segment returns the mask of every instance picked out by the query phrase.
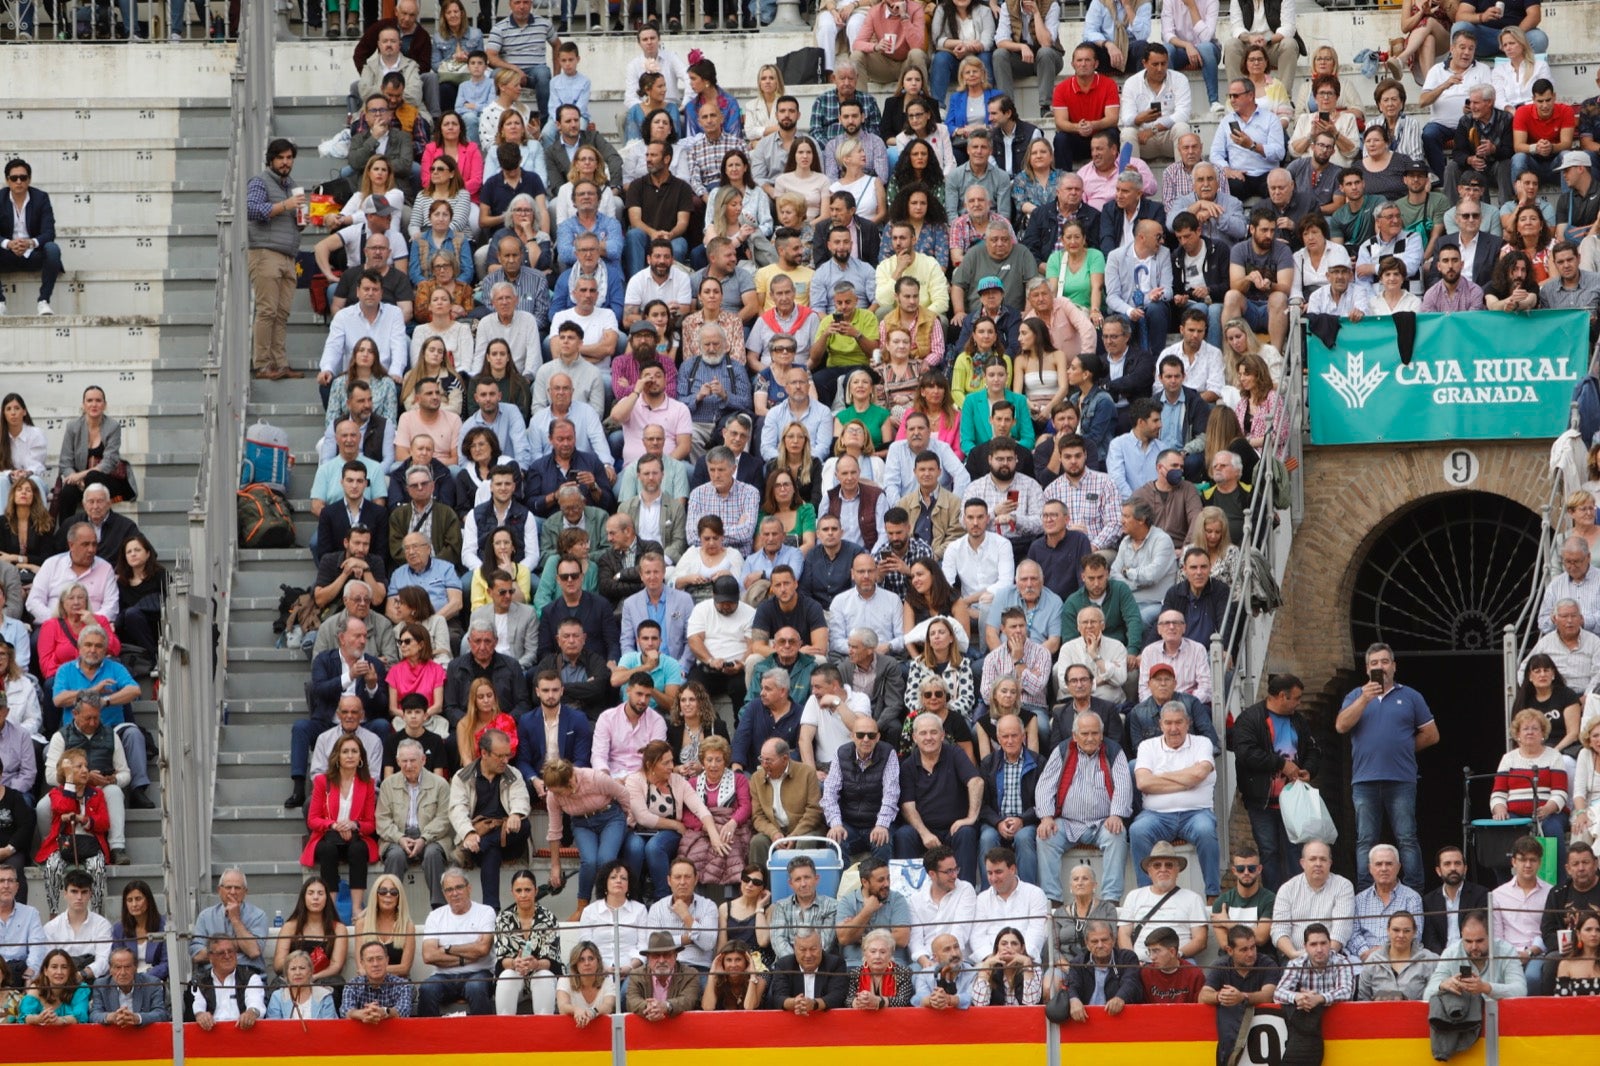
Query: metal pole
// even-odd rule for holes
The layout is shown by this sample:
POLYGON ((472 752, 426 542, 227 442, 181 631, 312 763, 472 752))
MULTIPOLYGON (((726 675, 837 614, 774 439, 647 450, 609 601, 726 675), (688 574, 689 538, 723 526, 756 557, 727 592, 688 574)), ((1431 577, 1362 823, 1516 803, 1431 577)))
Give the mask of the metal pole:
MULTIPOLYGON (((183 986, 180 976, 180 968, 173 964, 169 965, 168 982, 169 1006, 172 1019, 170 1026, 172 1033, 172 1058, 175 1066, 181 1066, 184 1062, 183 986)), ((169 919, 163 934, 168 960, 178 960, 178 939, 175 923, 169 919)))

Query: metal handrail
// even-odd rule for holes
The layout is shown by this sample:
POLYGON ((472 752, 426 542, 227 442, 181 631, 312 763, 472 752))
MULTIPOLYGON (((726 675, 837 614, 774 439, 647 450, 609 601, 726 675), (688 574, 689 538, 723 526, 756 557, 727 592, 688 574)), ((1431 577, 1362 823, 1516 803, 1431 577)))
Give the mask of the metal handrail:
POLYGON ((163 860, 168 913, 181 928, 191 925, 211 891, 211 830, 226 667, 228 607, 235 564, 234 495, 242 445, 251 336, 252 302, 246 266, 244 203, 253 162, 265 148, 273 98, 273 29, 268 11, 259 4, 242 5, 239 45, 230 88, 231 137, 218 214, 217 273, 213 322, 204 373, 207 386, 201 419, 205 441, 189 514, 190 566, 175 573, 166 598, 160 663, 162 683, 161 746, 165 763, 163 860))
POLYGON ((1302 442, 1305 430, 1304 323, 1299 303, 1291 304, 1284 374, 1279 387, 1284 412, 1264 439, 1252 488, 1252 500, 1244 522, 1240 560, 1234 574, 1221 630, 1210 635, 1209 652, 1213 696, 1212 709, 1214 730, 1223 747, 1216 762, 1219 777, 1213 794, 1219 835, 1227 842, 1235 784, 1232 762, 1227 757, 1227 722, 1236 718, 1243 708, 1244 694, 1257 691, 1263 662, 1257 662, 1256 631, 1270 626, 1272 613, 1253 615, 1251 602, 1260 566, 1273 586, 1281 581, 1294 531, 1303 516, 1302 442), (1285 448, 1285 465, 1291 488, 1287 535, 1279 536, 1279 514, 1273 502, 1279 482, 1274 458, 1285 448))

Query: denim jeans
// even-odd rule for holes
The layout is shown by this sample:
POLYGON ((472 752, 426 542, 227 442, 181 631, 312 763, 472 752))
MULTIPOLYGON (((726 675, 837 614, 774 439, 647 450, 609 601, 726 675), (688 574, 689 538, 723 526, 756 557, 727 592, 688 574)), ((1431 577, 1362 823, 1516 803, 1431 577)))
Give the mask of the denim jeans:
MULTIPOLYGON (((972 884, 977 885, 978 855, 978 836, 977 827, 968 825, 953 833, 931 830, 941 843, 951 847, 957 858, 961 878, 972 884)), ((895 858, 921 858, 926 849, 916 830, 907 824, 900 824, 892 833, 895 858)))
POLYGON ((594 882, 598 868, 616 859, 621 855, 627 833, 626 818, 619 806, 614 803, 595 814, 567 817, 567 823, 571 826, 574 844, 579 852, 578 897, 585 900, 593 899, 594 882))
POLYGON ((882 845, 873 845, 870 839, 871 828, 863 830, 845 825, 846 836, 842 845, 847 861, 854 856, 869 852, 873 858, 886 862, 892 857, 892 837, 882 845))
MULTIPOLYGON (((1453 24, 1450 33, 1452 40, 1457 32, 1468 31, 1476 37, 1476 57, 1481 61, 1487 57, 1492 67, 1492 58, 1502 55, 1499 44, 1500 28, 1461 21, 1453 24)), ((1535 28, 1525 32, 1531 50, 1537 54, 1547 53, 1549 46, 1549 39, 1545 31, 1535 28)))
POLYGON ((1262 866, 1262 879, 1266 887, 1274 892, 1298 871, 1302 845, 1289 841, 1280 809, 1259 810, 1249 809, 1248 814, 1254 840, 1257 845, 1262 866))
POLYGON ((1022 881, 1035 885, 1040 884, 1037 851, 1038 845, 1035 826, 1024 826, 1012 841, 1006 841, 995 827, 984 825, 980 828, 978 852, 980 859, 996 846, 1009 846, 1017 856, 1018 875, 1022 881))
MULTIPOLYGON (((1219 99, 1219 93, 1217 72, 1222 52, 1221 45, 1215 41, 1197 43, 1196 49, 1200 55, 1202 78, 1209 103, 1216 103, 1219 99)), ((1190 65, 1187 52, 1183 49, 1168 45, 1172 68, 1175 72, 1189 69, 1190 65)))
POLYGON ((1205 886, 1205 896, 1214 896, 1220 893, 1218 858, 1217 824, 1212 809, 1205 809, 1177 812, 1159 812, 1146 809, 1135 818, 1129 830, 1130 841, 1136 865, 1136 882, 1139 887, 1146 887, 1151 883, 1149 877, 1139 865, 1157 841, 1170 841, 1180 836, 1195 847, 1205 886))
POLYGON ((1430 121, 1424 127, 1422 135, 1424 155, 1431 173, 1442 178, 1446 164, 1445 155, 1446 146, 1453 140, 1454 127, 1430 121))
POLYGON ((1557 182, 1564 191, 1566 186, 1563 169, 1559 166, 1562 152, 1549 157, 1540 156, 1533 153, 1518 152, 1512 156, 1511 175, 1513 181, 1524 172, 1531 170, 1539 177, 1541 183, 1557 182))
POLYGON ((1357 832, 1356 850, 1357 892, 1371 886, 1372 880, 1368 867, 1368 852, 1377 843, 1386 817, 1400 853, 1403 882, 1420 894, 1423 888, 1425 866, 1418 836, 1416 816, 1416 783, 1412 781, 1370 781, 1352 784, 1352 795, 1356 810, 1357 832))
POLYGON ((1129 849, 1127 829, 1118 834, 1109 833, 1101 823, 1090 826, 1080 838, 1072 839, 1058 820, 1056 833, 1038 841, 1039 885, 1049 900, 1059 902, 1064 901, 1061 867, 1066 853, 1074 846, 1085 844, 1099 847, 1103 863, 1099 888, 1100 898, 1120 903, 1124 891, 1125 871, 1129 849))
POLYGON ((647 836, 635 837, 643 842, 641 849, 643 866, 649 877, 650 887, 646 897, 652 903, 668 895, 669 888, 667 879, 672 862, 676 857, 681 838, 680 834, 672 830, 658 830, 647 836))
POLYGON ((493 995, 494 976, 489 969, 478 969, 463 973, 446 970, 433 974, 423 982, 420 989, 417 1017, 440 1018, 443 1007, 460 1000, 465 1000, 468 1005, 468 1014, 474 1016, 490 1016, 495 1013, 493 995))
MULTIPOLYGON (((625 246, 623 254, 625 276, 630 277, 645 269, 650 238, 640 228, 630 228, 625 235, 625 246)), ((687 241, 680 237, 672 240, 674 259, 686 263, 689 253, 687 241)))

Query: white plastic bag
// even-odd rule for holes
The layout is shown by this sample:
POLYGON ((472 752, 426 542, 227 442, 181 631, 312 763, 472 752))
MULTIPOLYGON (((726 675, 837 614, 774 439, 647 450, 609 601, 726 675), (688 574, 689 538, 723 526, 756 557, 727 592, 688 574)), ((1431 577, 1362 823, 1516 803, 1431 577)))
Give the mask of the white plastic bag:
POLYGON ((347 158, 352 135, 349 129, 345 128, 333 136, 319 144, 318 152, 320 157, 342 159, 347 158))
POLYGON ((1302 782, 1291 782, 1284 787, 1280 795, 1280 808, 1288 838, 1292 843, 1302 844, 1315 838, 1331 845, 1337 841, 1337 828, 1317 789, 1302 782))

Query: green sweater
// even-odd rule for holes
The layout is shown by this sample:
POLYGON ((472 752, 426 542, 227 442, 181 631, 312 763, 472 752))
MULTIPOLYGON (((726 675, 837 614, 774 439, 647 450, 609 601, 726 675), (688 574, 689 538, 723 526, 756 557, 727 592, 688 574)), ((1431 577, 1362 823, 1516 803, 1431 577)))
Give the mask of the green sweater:
MULTIPOLYGON (((1138 606, 1128 585, 1115 579, 1109 579, 1105 602, 1098 605, 1105 616, 1105 635, 1122 642, 1133 654, 1142 647, 1143 625, 1138 606)), ((1086 590, 1081 587, 1064 600, 1061 627, 1062 642, 1078 639, 1079 634, 1076 620, 1079 610, 1092 604, 1086 590)))

